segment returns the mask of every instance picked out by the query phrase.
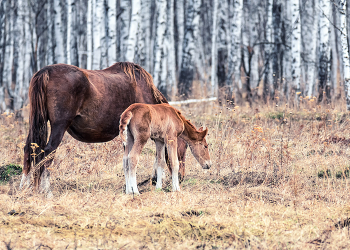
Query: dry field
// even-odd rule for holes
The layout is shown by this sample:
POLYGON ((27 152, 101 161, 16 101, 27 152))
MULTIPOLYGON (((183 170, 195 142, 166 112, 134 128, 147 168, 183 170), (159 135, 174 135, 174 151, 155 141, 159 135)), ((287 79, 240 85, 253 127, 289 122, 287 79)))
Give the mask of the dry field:
MULTIPOLYGON (((186 165, 186 177, 181 186, 182 191, 173 193, 168 183, 161 192, 149 183, 153 165, 155 148, 152 142, 148 143, 142 155, 137 174, 141 194, 135 197, 123 194, 122 146, 119 138, 107 143, 89 144, 78 142, 66 134, 51 167, 51 186, 55 197, 49 201, 40 194, 21 195, 18 189, 20 176, 16 176, 0 185, 0 249, 207 249, 235 249, 239 248, 262 249, 329 249, 348 248, 350 244, 349 224, 350 220, 350 157, 350 120, 342 107, 316 106, 314 100, 304 99, 297 109, 284 104, 262 108, 233 107, 229 102, 222 105, 210 103, 179 107, 196 126, 205 125, 210 128, 208 137, 213 165, 210 170, 202 170, 188 149, 186 165)), ((3 114, 0 119, 0 167, 10 164, 22 164, 23 144, 27 131, 27 123, 15 120, 12 114, 3 114)))

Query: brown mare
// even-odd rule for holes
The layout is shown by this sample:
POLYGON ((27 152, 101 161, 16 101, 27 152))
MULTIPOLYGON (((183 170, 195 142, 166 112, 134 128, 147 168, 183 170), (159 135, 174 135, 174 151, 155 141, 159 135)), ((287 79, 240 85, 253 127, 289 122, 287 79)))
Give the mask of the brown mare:
MULTIPOLYGON (((106 142, 115 138, 119 133, 117 118, 133 103, 147 103, 152 104, 167 103, 166 99, 154 85, 152 77, 141 67, 133 63, 121 62, 103 70, 84 70, 72 65, 58 64, 45 67, 36 73, 31 80, 29 90, 30 109, 29 132, 24 150, 24 164, 21 185, 28 184, 30 179, 29 173, 33 162, 38 163, 45 157, 55 152, 61 141, 66 130, 74 138, 80 141, 89 143, 106 142), (33 159, 31 148, 31 143, 35 143, 40 147, 36 149, 37 156, 33 159), (50 120, 51 130, 50 136, 47 143, 48 129, 47 124, 50 120), (45 151, 40 154, 41 150, 45 151)), ((44 164, 34 176, 34 186, 42 188, 47 194, 51 195, 49 187, 49 173, 48 166, 52 163, 52 159, 46 158, 44 164)), ((179 160, 184 161, 185 153, 187 146, 185 142, 179 140, 179 160)))
POLYGON ((156 145, 156 158, 153 171, 157 173, 157 181, 156 188, 162 188, 162 179, 163 169, 166 164, 165 157, 165 147, 168 151, 169 161, 172 174, 172 187, 173 191, 180 191, 178 176, 179 164, 177 153, 177 139, 181 138, 186 141, 190 148, 192 153, 200 164, 205 169, 209 169, 211 165, 207 142, 205 138, 207 134, 208 130, 201 127, 199 130, 177 110, 168 104, 162 104, 154 105, 137 103, 132 105, 123 112, 120 119, 120 124, 119 128, 121 137, 124 144, 124 150, 123 165, 126 182, 126 193, 132 193, 139 194, 136 179, 136 167, 142 150, 149 138, 155 141, 156 145))

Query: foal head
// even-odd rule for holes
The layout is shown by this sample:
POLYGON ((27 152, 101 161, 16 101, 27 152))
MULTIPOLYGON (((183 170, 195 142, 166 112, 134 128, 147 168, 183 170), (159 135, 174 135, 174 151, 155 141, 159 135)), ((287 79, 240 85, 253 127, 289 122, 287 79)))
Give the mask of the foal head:
POLYGON ((192 153, 195 157, 202 167, 204 169, 209 169, 211 166, 211 162, 208 147, 208 145, 205 138, 208 132, 208 128, 204 129, 202 127, 197 130, 199 131, 194 131, 187 142, 190 148, 192 153))

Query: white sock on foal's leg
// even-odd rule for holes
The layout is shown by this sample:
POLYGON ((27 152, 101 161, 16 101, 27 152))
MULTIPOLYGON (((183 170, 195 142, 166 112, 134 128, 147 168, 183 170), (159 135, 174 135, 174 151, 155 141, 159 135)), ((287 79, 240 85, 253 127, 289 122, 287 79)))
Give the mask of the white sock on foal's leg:
POLYGON ((163 173, 163 168, 160 166, 158 166, 157 169, 157 178, 156 189, 162 189, 162 185, 163 173))

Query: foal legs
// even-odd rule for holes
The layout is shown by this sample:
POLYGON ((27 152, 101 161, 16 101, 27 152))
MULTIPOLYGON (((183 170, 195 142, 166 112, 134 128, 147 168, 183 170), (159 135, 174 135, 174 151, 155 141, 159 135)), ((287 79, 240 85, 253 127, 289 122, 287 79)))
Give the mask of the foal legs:
MULTIPOLYGON (((139 160, 139 157, 143 148, 147 141, 137 140, 135 140, 132 146, 127 145, 126 148, 127 148, 131 151, 126 152, 126 150, 125 150, 123 162, 124 164, 124 169, 126 181, 126 193, 129 194, 133 193, 135 194, 139 194, 138 188, 137 187, 136 172, 137 164, 139 160)), ((130 137, 128 132, 128 134, 128 145, 129 143, 129 139, 130 137)))
POLYGON ((156 189, 161 189, 162 187, 163 170, 166 164, 165 157, 165 146, 164 142, 158 141, 157 140, 155 141, 156 145, 156 158, 154 166, 154 173, 156 173, 157 177, 156 189))
POLYGON ((179 175, 178 177, 179 169, 179 161, 177 155, 177 141, 175 138, 175 140, 171 142, 169 140, 167 143, 167 147, 169 155, 169 160, 170 166, 172 170, 172 191, 180 191, 179 182, 179 175))

